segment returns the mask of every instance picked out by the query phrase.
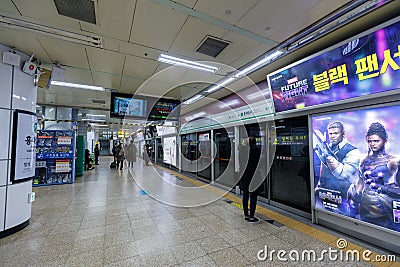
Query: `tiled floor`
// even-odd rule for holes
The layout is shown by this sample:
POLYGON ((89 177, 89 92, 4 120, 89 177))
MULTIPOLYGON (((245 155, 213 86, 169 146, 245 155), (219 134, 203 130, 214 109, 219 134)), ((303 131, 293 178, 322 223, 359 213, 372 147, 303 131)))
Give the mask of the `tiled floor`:
POLYGON ((78 177, 75 184, 34 188, 37 200, 33 203, 31 224, 21 231, 0 240, 0 266, 186 266, 286 266, 290 265, 315 266, 370 266, 364 262, 345 262, 324 260, 320 262, 279 261, 275 253, 274 260, 259 261, 256 254, 267 246, 269 250, 295 250, 301 253, 305 249, 319 251, 330 248, 327 244, 285 225, 280 227, 264 221, 254 225, 245 222, 240 209, 224 201, 213 188, 201 188, 183 179, 151 166, 144 166, 140 159, 133 169, 113 170, 108 168, 111 159, 106 157, 101 159, 101 165, 93 170, 87 171, 83 177, 78 177), (144 185, 151 195, 141 194, 139 184, 144 185))

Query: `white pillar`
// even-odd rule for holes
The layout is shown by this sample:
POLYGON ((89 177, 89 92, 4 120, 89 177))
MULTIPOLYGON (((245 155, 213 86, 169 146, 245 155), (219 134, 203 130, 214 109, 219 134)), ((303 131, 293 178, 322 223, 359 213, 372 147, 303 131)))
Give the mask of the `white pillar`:
MULTIPOLYGON (((35 113, 36 111, 37 88, 34 84, 34 76, 27 74, 22 71, 22 67, 26 60, 29 60, 29 56, 17 51, 15 53, 21 57, 20 64, 16 66, 0 62, 0 90, 1 94, 0 103, 0 120, 2 123, 2 129, 0 133, 0 172, 0 237, 7 235, 19 230, 28 225, 31 217, 31 203, 28 199, 32 190, 32 179, 21 182, 12 182, 10 177, 12 164, 11 160, 13 145, 12 139, 13 119, 13 112, 16 110, 35 113)), ((11 52, 10 48, 0 45, 0 55, 2 56, 4 52, 11 52)), ((21 132, 23 125, 18 125, 17 131, 21 132)), ((33 159, 33 169, 34 167, 35 159, 33 159)), ((27 126, 32 128, 32 125, 27 126)))

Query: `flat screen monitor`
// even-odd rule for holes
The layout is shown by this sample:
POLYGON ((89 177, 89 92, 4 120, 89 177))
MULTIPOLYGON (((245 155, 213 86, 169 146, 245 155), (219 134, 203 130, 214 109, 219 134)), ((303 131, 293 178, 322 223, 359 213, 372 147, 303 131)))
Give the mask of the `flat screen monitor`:
POLYGON ((116 93, 111 93, 111 100, 110 117, 127 117, 146 118, 147 104, 147 99, 138 98, 137 96, 133 96, 128 94, 116 93))

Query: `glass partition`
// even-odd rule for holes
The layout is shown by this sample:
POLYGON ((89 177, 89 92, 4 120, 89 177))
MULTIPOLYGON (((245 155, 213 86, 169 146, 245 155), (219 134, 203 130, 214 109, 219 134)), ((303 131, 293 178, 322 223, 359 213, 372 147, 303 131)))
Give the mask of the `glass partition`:
POLYGON ((310 179, 309 167, 310 169, 308 135, 308 127, 307 116, 294 118, 283 119, 275 121, 275 129, 269 129, 272 134, 271 139, 272 145, 276 146, 275 155, 271 169, 270 174, 271 187, 270 192, 270 199, 288 206, 307 212, 311 212, 310 179))

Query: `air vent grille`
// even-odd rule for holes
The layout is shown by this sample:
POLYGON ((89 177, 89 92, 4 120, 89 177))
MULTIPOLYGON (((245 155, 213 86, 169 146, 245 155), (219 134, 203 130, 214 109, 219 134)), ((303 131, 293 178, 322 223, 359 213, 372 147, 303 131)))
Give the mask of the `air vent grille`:
POLYGON ((209 56, 216 57, 230 44, 230 42, 211 36, 206 36, 206 37, 198 47, 195 51, 209 56))
POLYGON ((65 16, 79 20, 94 24, 96 24, 95 5, 93 0, 54 0, 57 10, 59 14, 65 16))

